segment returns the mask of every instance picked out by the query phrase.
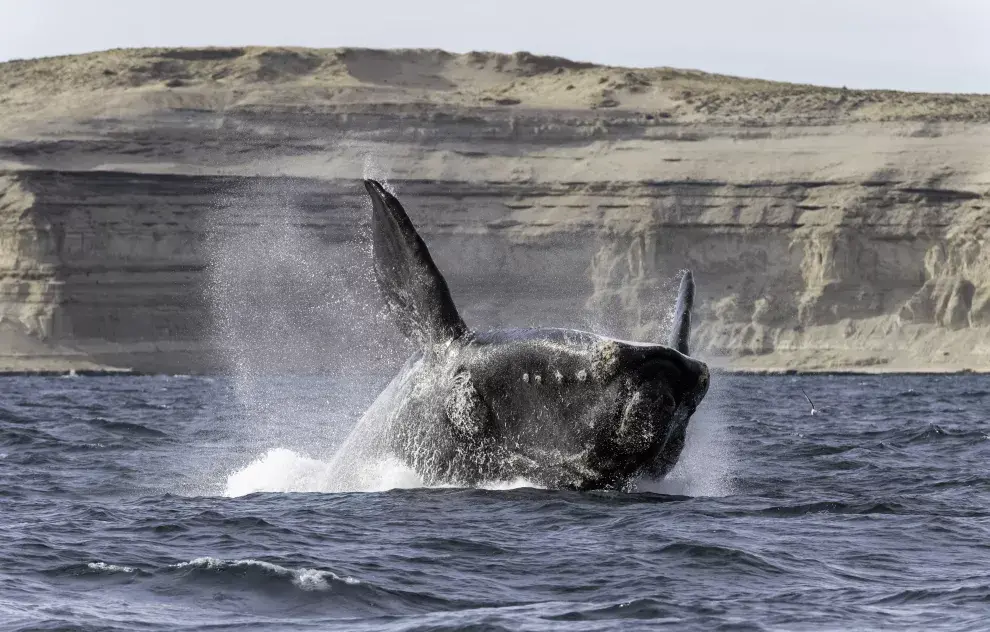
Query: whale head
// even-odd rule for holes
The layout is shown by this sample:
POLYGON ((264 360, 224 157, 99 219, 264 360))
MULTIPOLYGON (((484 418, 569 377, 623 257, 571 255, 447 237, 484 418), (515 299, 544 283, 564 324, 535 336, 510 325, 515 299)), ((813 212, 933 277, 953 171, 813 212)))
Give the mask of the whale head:
POLYGON ((503 456, 514 464, 512 473, 551 487, 600 488, 622 487, 639 474, 662 476, 674 466, 683 448, 687 423, 709 389, 709 373, 706 364, 667 346, 616 340, 586 332, 561 329, 524 329, 477 333, 457 348, 441 370, 449 375, 441 389, 445 404, 442 422, 450 424, 468 446, 479 436, 503 446, 503 456))

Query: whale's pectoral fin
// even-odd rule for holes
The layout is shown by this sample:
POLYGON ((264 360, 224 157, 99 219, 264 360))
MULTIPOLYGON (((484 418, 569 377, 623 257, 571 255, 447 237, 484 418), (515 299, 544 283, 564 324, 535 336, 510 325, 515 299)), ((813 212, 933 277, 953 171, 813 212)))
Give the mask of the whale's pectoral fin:
POLYGON ((693 304, 695 287, 691 270, 685 270, 681 279, 675 311, 673 327, 668 345, 686 355, 689 354, 689 344, 691 325, 691 312, 693 304))
POLYGON ((467 329, 454 305, 446 282, 433 261, 427 248, 398 200, 377 181, 365 179, 364 183, 373 203, 373 236, 374 266, 377 282, 390 312, 400 330, 408 338, 421 344, 438 343, 455 339, 466 333, 467 329))

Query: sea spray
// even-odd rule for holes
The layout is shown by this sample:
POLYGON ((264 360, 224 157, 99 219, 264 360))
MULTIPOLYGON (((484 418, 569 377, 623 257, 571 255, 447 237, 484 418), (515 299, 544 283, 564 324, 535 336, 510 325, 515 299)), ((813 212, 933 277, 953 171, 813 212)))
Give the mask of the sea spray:
POLYGON ((311 182, 304 186, 289 177, 247 183, 221 199, 210 230, 208 298, 213 317, 213 338, 220 362, 229 375, 235 409, 218 433, 236 436, 240 452, 217 455, 209 488, 308 490, 312 485, 326 491, 328 484, 315 485, 313 463, 329 461, 364 410, 388 380, 403 349, 383 318, 372 273, 367 209, 313 195, 311 182), (273 469, 249 465, 241 477, 229 476, 262 456, 288 470, 277 475, 273 469), (304 460, 295 467, 284 458, 286 453, 299 455, 304 460), (264 471, 275 477, 268 484, 255 479, 264 471))
POLYGON ((355 488, 351 480, 341 477, 333 462, 310 458, 287 449, 271 449, 264 455, 229 476, 224 492, 225 496, 236 497, 258 492, 316 492, 383 491, 400 488, 417 488, 423 486, 422 479, 409 467, 395 459, 385 459, 372 465, 373 472, 361 488, 355 488))

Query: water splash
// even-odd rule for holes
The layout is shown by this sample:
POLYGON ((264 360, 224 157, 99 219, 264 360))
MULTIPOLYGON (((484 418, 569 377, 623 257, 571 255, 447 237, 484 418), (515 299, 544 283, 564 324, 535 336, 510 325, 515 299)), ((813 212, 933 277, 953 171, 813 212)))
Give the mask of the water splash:
POLYGON ((635 487, 641 491, 679 495, 717 497, 730 495, 735 492, 733 476, 736 466, 736 457, 724 410, 725 401, 716 376, 704 402, 689 423, 684 450, 672 471, 662 480, 640 479, 635 487))
POLYGON ((319 492, 324 493, 358 491, 373 492, 401 488, 416 488, 424 486, 421 478, 413 471, 400 462, 390 459, 371 465, 375 471, 371 472, 363 489, 354 489, 345 484, 347 479, 341 477, 332 459, 328 461, 310 458, 286 449, 279 448, 271 450, 228 478, 224 495, 230 497, 236 497, 258 492, 319 492))
MULTIPOLYGON (((213 477, 237 469, 252 459, 280 448, 318 456, 331 453, 343 442, 360 416, 390 377, 404 349, 384 319, 372 273, 367 208, 355 209, 353 204, 328 198, 327 184, 283 178, 252 182, 224 197, 210 229, 208 297, 214 318, 213 337, 219 363, 231 378, 235 411, 222 431, 240 450, 218 455, 213 477)), ((302 464, 291 473, 297 479, 293 486, 281 480, 287 491, 307 490, 307 468, 302 464)), ((242 483, 218 480, 206 486, 224 488, 242 483)), ((363 191, 356 185, 354 194, 363 197, 363 191)))
POLYGON ((364 158, 364 163, 362 173, 362 178, 367 179, 373 179, 381 183, 386 190, 393 195, 397 195, 397 191, 388 182, 391 171, 391 166, 375 154, 367 153, 364 158))
MULTIPOLYGON (((411 489, 426 487, 422 478, 411 468, 397 459, 387 458, 376 461, 367 461, 359 483, 355 485, 354 472, 342 472, 333 458, 326 460, 314 459, 286 449, 272 449, 245 467, 231 474, 227 480, 224 495, 228 497, 238 497, 259 492, 315 492, 324 493, 347 492, 381 492, 397 489, 411 489)), ((509 481, 494 481, 480 487, 490 490, 507 490, 528 487, 540 487, 532 482, 520 477, 509 481)))

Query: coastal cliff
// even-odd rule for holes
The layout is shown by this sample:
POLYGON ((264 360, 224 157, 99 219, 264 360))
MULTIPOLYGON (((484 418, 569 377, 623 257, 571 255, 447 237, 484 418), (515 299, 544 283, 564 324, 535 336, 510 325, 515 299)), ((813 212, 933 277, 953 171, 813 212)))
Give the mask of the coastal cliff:
POLYGON ((718 367, 761 370, 989 370, 990 362, 990 139, 990 96, 917 94, 793 85, 664 68, 626 69, 520 54, 241 48, 124 50, 0 64, 0 370, 127 369, 182 372, 217 370, 247 357, 308 366, 357 348, 367 357, 382 349, 378 305, 368 279, 367 206, 359 178, 386 178, 419 226, 470 325, 570 325, 637 339, 664 341, 678 270, 691 267, 699 284, 694 347, 718 367))

